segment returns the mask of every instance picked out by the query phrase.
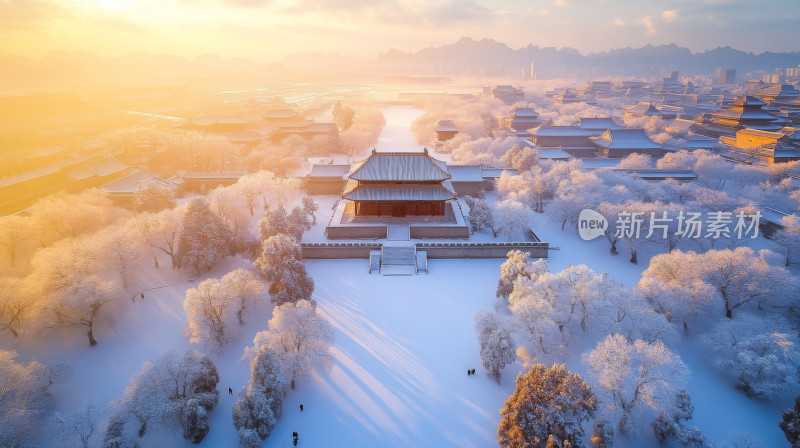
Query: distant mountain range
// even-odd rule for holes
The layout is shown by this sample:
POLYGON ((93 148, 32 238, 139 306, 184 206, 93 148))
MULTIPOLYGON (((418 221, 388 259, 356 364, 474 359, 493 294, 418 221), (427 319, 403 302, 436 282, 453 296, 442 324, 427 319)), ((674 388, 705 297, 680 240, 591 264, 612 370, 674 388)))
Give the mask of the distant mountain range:
POLYGON ((642 76, 657 75, 667 70, 677 70, 686 74, 709 73, 718 68, 734 68, 740 74, 761 70, 772 72, 776 68, 794 67, 800 64, 800 52, 789 52, 752 54, 728 47, 722 47, 694 54, 688 49, 674 44, 655 46, 649 45, 639 48, 626 48, 584 55, 571 48, 540 47, 532 45, 515 50, 503 43, 490 39, 475 40, 467 36, 452 44, 426 48, 414 53, 407 53, 397 50, 390 50, 379 55, 376 62, 381 67, 391 67, 444 68, 444 73, 448 70, 464 70, 483 67, 504 67, 512 69, 530 68, 530 64, 534 61, 537 74, 542 77, 573 75, 593 76, 624 75, 642 76))
POLYGON ((540 47, 533 45, 514 50, 504 43, 489 39, 477 40, 465 36, 453 44, 426 48, 416 52, 404 52, 393 49, 380 54, 377 58, 317 52, 290 54, 278 63, 261 63, 246 59, 212 55, 193 58, 161 54, 132 54, 120 57, 99 56, 91 52, 51 53, 41 59, 0 55, 0 95, 16 92, 84 86, 94 91, 100 86, 189 84, 228 85, 260 83, 287 79, 308 82, 335 82, 339 80, 373 79, 377 76, 397 75, 450 76, 519 71, 534 62, 537 75, 541 78, 572 76, 595 79, 610 76, 651 77, 677 70, 683 75, 712 73, 718 68, 736 68, 739 79, 745 79, 747 74, 760 70, 772 72, 777 68, 796 67, 800 62, 800 52, 790 52, 753 54, 725 47, 697 53, 673 44, 620 49, 584 55, 571 48, 540 47))

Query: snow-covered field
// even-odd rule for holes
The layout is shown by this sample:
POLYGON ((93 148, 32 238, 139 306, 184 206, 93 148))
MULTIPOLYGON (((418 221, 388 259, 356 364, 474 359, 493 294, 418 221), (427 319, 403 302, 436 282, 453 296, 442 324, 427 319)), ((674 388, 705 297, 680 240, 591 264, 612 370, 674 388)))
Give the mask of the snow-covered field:
MULTIPOLYGON (((499 385, 483 373, 473 323, 476 312, 493 307, 502 258, 478 260, 430 260, 428 275, 390 277, 368 273, 367 260, 306 260, 306 266, 315 283, 314 300, 336 329, 334 369, 300 380, 284 401, 284 413, 272 435, 262 444, 266 447, 291 447, 293 430, 299 433, 299 447, 376 447, 380 446, 497 447, 498 411, 514 389, 514 378, 521 368, 517 363, 505 369, 499 385), (479 374, 467 377, 465 370, 475 368, 479 374)), ((182 305, 187 290, 206 278, 219 277, 248 260, 229 258, 210 271, 194 277, 185 271, 172 271, 164 258, 159 269, 149 267, 137 273, 135 281, 147 298, 130 303, 114 325, 97 329, 98 346, 90 349, 82 331, 64 331, 44 344, 30 340, 14 341, 4 335, 0 347, 19 350, 21 359, 66 360, 72 367, 71 377, 53 387, 58 412, 75 411, 91 401, 101 410, 121 396, 130 379, 146 360, 155 360, 162 349, 184 350, 191 346, 183 332, 187 319, 182 305)), ((718 374, 690 333, 675 348, 692 371, 688 386, 695 409, 691 424, 715 439, 732 439, 732 429, 751 435, 770 448, 788 445, 777 424, 781 409, 791 406, 792 396, 766 403, 749 399, 718 374)), ((238 391, 249 379, 249 367, 239 359, 258 331, 266 329, 273 307, 263 303, 247 315, 237 340, 220 355, 197 345, 216 362, 221 377, 219 405, 209 414, 210 431, 200 447, 236 447, 238 442, 230 414, 236 398, 226 393, 229 386, 238 391)), ((640 252, 639 265, 630 264, 624 254, 610 256, 606 239, 582 241, 573 229, 561 230, 559 225, 538 214, 533 226, 540 238, 559 249, 551 251, 550 270, 557 273, 568 265, 585 264, 597 272, 607 272, 628 287, 637 283, 653 252, 645 248, 640 252)), ((386 110, 387 125, 378 146, 379 151, 419 150, 408 129, 421 110, 407 107, 393 107, 386 110)), ((139 443, 148 448, 193 446, 179 436, 150 431, 139 443)), ((335 197, 316 197, 320 206, 316 225, 305 237, 306 242, 320 240, 335 197)), ((587 369, 576 353, 567 360, 568 368, 585 374, 587 369)), ((98 446, 106 426, 103 418, 89 446, 98 446)), ((132 437, 136 429, 130 424, 128 430, 132 437)))

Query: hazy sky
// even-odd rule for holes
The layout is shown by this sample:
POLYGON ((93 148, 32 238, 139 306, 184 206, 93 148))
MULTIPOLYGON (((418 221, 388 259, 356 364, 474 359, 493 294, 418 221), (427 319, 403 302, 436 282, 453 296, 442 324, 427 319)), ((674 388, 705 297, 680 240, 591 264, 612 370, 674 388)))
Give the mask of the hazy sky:
POLYGON ((190 56, 213 53, 228 57, 245 56, 260 60, 277 59, 288 53, 315 51, 335 52, 373 57, 379 52, 392 48, 408 51, 451 43, 463 36, 495 39, 516 48, 532 44, 540 46, 572 47, 584 53, 645 44, 676 43, 696 51, 727 45, 747 51, 800 51, 800 0, 507 0, 490 2, 485 0, 136 0, 0 0, 0 53, 40 57, 54 50, 84 50, 106 55, 128 54, 133 52, 168 53, 190 56))

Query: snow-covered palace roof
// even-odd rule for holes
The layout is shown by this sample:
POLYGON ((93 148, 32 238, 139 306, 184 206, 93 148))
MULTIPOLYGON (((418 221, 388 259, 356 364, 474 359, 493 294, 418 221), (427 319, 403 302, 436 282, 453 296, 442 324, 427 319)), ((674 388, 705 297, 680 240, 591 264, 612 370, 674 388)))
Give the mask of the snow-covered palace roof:
POLYGON ((622 130, 608 130, 599 137, 591 137, 591 140, 597 145, 611 149, 663 149, 663 146, 650 140, 642 129, 624 129, 622 130))
POLYGON ((440 182, 451 178, 445 163, 432 158, 426 149, 423 153, 390 152, 382 153, 374 151, 365 161, 354 164, 354 169, 348 178, 360 181, 425 182, 440 182))

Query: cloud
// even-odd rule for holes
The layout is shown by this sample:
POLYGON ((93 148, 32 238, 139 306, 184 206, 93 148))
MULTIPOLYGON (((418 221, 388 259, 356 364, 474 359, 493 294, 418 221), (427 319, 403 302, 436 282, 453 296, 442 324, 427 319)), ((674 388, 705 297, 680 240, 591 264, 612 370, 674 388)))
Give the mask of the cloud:
POLYGON ((21 0, 12 0, 8 1, 0 1, 0 29, 22 29, 37 24, 42 24, 54 19, 69 19, 71 18, 65 9, 49 1, 21 0))
POLYGON ((651 16, 647 15, 649 16, 645 16, 642 18, 637 20, 637 23, 642 25, 647 29, 647 33, 651 35, 655 35, 656 31, 655 26, 651 17, 651 16))
POLYGON ((668 22, 672 22, 676 20, 678 18, 678 14, 676 9, 671 9, 673 10, 665 10, 661 15, 662 19, 663 19, 668 22))
POLYGON ((621 18, 617 18, 613 23, 614 26, 622 27, 626 26, 626 23, 621 18))

